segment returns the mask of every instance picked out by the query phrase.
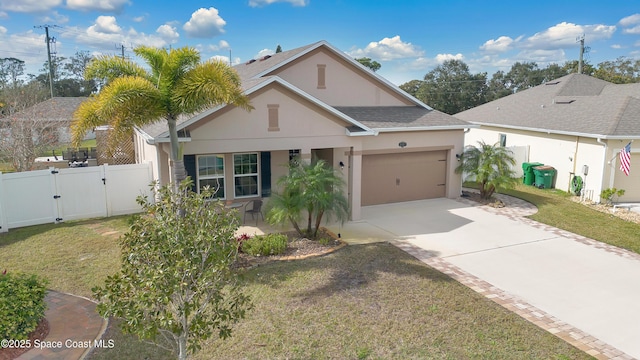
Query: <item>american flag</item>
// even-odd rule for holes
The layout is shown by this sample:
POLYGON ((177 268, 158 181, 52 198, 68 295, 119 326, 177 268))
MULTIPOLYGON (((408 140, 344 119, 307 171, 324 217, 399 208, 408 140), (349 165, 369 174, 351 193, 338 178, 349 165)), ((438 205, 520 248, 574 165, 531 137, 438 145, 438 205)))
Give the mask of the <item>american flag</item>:
POLYGON ((628 177, 630 170, 630 161, 631 143, 629 143, 621 150, 619 155, 620 163, 620 170, 622 170, 628 177))

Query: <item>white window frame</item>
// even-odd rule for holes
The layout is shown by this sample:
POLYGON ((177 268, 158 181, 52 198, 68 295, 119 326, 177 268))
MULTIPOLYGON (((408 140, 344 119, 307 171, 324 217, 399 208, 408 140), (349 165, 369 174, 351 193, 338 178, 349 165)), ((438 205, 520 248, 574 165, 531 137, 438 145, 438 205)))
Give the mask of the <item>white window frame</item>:
POLYGON ((260 165, 260 152, 244 152, 242 153, 234 153, 232 157, 233 167, 233 184, 234 198, 237 199, 258 197, 261 196, 260 165), (256 173, 242 174, 235 174, 235 157, 242 155, 256 155, 256 173), (256 180, 257 189, 256 194, 252 195, 240 195, 236 194, 236 178, 245 177, 252 177, 255 176, 256 180))
POLYGON ((216 199, 225 200, 226 198, 226 192, 228 185, 225 178, 226 168, 226 163, 224 154, 204 154, 196 157, 197 186, 198 193, 200 193, 201 186, 200 183, 201 180, 222 179, 224 184, 223 193, 221 197, 216 197, 216 199), (209 175, 201 176, 199 171, 200 167, 199 165, 200 159, 204 157, 218 157, 222 158, 222 167, 223 167, 221 175, 209 175))

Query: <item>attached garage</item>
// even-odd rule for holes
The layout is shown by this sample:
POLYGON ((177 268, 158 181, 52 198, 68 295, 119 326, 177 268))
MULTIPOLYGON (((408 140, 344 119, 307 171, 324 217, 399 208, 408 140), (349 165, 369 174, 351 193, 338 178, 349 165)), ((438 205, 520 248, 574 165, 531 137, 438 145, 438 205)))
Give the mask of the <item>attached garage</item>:
POLYGON ((361 202, 363 206, 398 202, 446 197, 447 150, 441 151, 428 151, 362 155, 362 195, 361 202))
POLYGON ((630 172, 628 177, 623 172, 616 168, 614 184, 613 187, 617 189, 625 189, 625 194, 618 200, 624 202, 640 202, 640 186, 637 185, 640 184, 640 153, 631 153, 630 172))

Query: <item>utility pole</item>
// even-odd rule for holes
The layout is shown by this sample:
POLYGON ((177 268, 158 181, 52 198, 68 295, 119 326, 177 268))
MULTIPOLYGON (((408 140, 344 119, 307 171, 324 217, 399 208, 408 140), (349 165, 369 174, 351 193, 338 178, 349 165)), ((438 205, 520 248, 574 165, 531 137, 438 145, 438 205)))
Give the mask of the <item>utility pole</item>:
POLYGON ((121 45, 115 47, 122 49, 121 50, 121 58, 124 59, 125 59, 125 48, 124 44, 119 44, 121 45))
POLYGON ((585 47, 584 45, 585 43, 585 38, 584 33, 582 36, 578 38, 578 40, 580 43, 579 61, 578 64, 578 74, 582 74, 583 72, 583 59, 585 47))
POLYGON ((52 57, 51 44, 55 42, 55 38, 49 36, 49 27, 58 27, 55 25, 44 25, 40 26, 35 26, 35 28, 44 28, 45 30, 46 39, 45 39, 47 46, 48 63, 49 69, 49 81, 51 98, 55 97, 54 96, 54 90, 53 86, 54 76, 54 69, 52 61, 52 57))

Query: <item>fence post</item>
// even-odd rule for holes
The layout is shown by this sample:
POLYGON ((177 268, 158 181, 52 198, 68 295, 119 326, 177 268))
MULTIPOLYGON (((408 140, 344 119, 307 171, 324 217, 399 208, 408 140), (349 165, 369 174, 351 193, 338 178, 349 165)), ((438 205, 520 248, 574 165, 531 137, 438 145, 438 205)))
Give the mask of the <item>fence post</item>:
POLYGON ((108 163, 103 163, 105 164, 100 165, 102 169, 102 177, 104 185, 104 194, 105 198, 106 210, 107 217, 111 217, 113 214, 110 185, 106 183, 110 180, 109 172, 108 163))
POLYGON ((3 204, 5 200, 4 194, 3 175, 1 171, 0 174, 0 233, 7 232, 8 232, 8 221, 3 210, 3 208, 5 208, 3 204))

